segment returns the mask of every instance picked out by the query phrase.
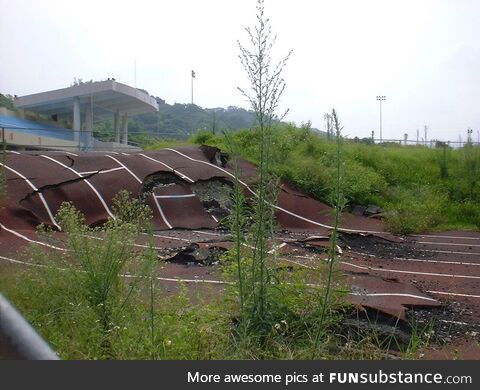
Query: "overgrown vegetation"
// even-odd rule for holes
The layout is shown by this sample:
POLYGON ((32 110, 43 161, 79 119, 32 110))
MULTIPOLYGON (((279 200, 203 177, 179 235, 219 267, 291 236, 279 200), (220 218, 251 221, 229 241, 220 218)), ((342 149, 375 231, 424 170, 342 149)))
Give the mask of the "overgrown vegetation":
POLYGON ((312 359, 316 358, 319 351, 320 340, 326 336, 326 330, 324 326, 326 319, 332 317, 331 309, 331 295, 333 295, 333 279, 335 263, 337 256, 338 232, 341 214, 346 204, 346 200, 343 191, 343 183, 344 171, 342 155, 342 142, 340 122, 334 109, 332 110, 331 118, 333 131, 335 131, 336 149, 335 163, 336 173, 332 196, 333 196, 332 203, 334 207, 335 220, 331 234, 327 260, 328 264, 328 270, 326 283, 324 289, 323 296, 319 297, 320 299, 318 324, 316 324, 316 333, 314 346, 312 355, 312 359))
MULTIPOLYGON (((185 288, 180 286, 178 294, 172 295, 154 277, 153 270, 159 268, 157 254, 151 245, 141 251, 133 245, 143 229, 149 226, 150 210, 126 192, 121 192, 114 200, 115 219, 111 219, 102 228, 92 228, 85 225, 83 216, 69 203, 63 204, 56 217, 66 236, 66 251, 49 250, 33 245, 24 256, 30 266, 0 275, 2 292, 24 312, 32 324, 64 359, 209 359, 221 357, 228 339, 223 323, 226 317, 220 310, 221 306, 207 303, 192 305, 185 288)), ((60 246, 52 233, 45 229, 41 229, 45 239, 55 245, 60 246)))
MULTIPOLYGON (((374 204, 383 208, 385 220, 392 231, 399 233, 406 233, 455 228, 480 229, 480 210, 478 206, 480 199, 480 147, 471 144, 457 150, 449 147, 429 148, 422 146, 378 145, 346 140, 343 149, 345 173, 343 185, 349 209, 358 204, 363 205, 374 204)), ((306 126, 300 128, 290 124, 277 126, 272 133, 271 151, 272 155, 271 171, 294 186, 317 199, 331 204, 332 194, 335 181, 335 162, 336 144, 306 126)), ((255 147, 259 141, 257 132, 246 129, 231 135, 242 157, 259 164, 259 154, 255 147)), ((190 139, 192 143, 203 143, 226 149, 224 138, 200 131, 190 139)))
MULTIPOLYGON (((259 299, 248 290, 253 283, 248 271, 252 269, 252 250, 242 250, 243 283, 246 290, 240 295, 235 287, 228 291, 209 293, 208 289, 193 290, 179 282, 173 294, 156 276, 163 266, 151 244, 143 250, 133 245, 144 227, 148 229, 150 214, 149 209, 123 191, 116 198, 113 209, 117 218, 109 220, 103 227, 92 228, 85 225, 83 216, 71 204, 65 203, 55 217, 64 230, 65 240, 59 241, 56 235, 44 228, 39 230, 44 240, 58 247, 64 242, 66 251, 32 245, 24 255, 25 267, 17 265, 0 274, 1 291, 12 301, 63 359, 301 359, 311 358, 319 316, 319 298, 327 281, 328 269, 333 270, 332 289, 322 327, 321 343, 317 345, 317 358, 352 358, 352 343, 357 342, 343 335, 340 329, 341 314, 348 308, 338 292, 342 283, 334 269, 325 262, 320 262, 312 280, 312 271, 299 268, 292 272, 271 261, 268 265, 269 281, 263 316, 252 315, 251 309, 258 307, 253 299, 259 299), (243 308, 238 298, 244 296, 243 308)), ((238 263, 229 261, 236 252, 231 252, 222 263, 227 280, 235 280, 238 263)), ((382 356, 381 346, 362 340, 369 347, 362 350, 364 358, 382 356)))

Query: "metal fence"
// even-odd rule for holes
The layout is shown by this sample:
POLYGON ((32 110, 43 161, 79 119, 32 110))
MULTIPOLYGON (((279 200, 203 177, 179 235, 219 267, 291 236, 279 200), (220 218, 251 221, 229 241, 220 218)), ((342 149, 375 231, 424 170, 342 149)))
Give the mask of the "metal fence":
POLYGON ((1 293, 0 295, 0 359, 31 360, 59 360, 58 356, 25 319, 11 304, 1 293))

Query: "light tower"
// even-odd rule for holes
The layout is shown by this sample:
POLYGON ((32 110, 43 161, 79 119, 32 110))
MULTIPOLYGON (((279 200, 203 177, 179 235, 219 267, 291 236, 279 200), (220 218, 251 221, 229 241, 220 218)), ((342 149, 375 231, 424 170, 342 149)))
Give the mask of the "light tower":
POLYGON ((380 117, 380 142, 383 142, 382 123, 382 101, 384 101, 386 100, 386 96, 382 96, 384 95, 380 96, 376 96, 376 100, 379 101, 380 117))
POLYGON ((191 103, 193 106, 194 102, 194 80, 196 76, 196 74, 194 70, 192 70, 191 73, 191 103))
POLYGON ((467 131, 467 142, 468 144, 472 144, 472 138, 473 130, 470 128, 468 128, 467 131))

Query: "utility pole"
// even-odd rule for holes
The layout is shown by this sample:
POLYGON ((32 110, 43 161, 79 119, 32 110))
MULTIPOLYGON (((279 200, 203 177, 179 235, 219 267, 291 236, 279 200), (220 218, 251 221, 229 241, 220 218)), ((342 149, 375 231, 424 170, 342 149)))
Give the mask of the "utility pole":
POLYGON ((406 132, 404 135, 404 145, 407 146, 408 135, 406 132))
POLYGON ((426 124, 424 127, 424 141, 426 147, 427 145, 427 139, 428 127, 426 124))
POLYGON ((382 96, 384 95, 380 96, 376 96, 376 100, 379 101, 380 113, 380 142, 383 142, 382 123, 382 101, 384 101, 386 100, 386 96, 382 96))
POLYGON ((419 130, 417 127, 416 136, 416 143, 418 146, 419 142, 419 130))
POLYGON ((192 70, 191 73, 191 103, 193 106, 194 102, 194 80, 196 76, 194 70, 192 70))
POLYGON ((375 133, 372 129, 371 135, 372 143, 375 143, 375 138, 374 137, 375 133))

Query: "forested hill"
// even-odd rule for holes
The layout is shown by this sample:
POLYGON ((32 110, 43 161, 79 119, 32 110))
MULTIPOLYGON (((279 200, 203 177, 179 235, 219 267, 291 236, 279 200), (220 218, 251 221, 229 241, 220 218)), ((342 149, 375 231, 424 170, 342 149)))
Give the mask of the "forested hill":
POLYGON ((200 129, 221 131, 221 129, 227 129, 234 130, 251 127, 255 122, 255 115, 253 111, 246 110, 242 108, 231 106, 227 108, 203 108, 197 105, 176 103, 172 105, 166 103, 162 99, 156 98, 160 108, 158 113, 145 114, 137 116, 130 122, 130 132, 148 133, 154 136, 165 138, 183 138, 188 136, 200 129))

